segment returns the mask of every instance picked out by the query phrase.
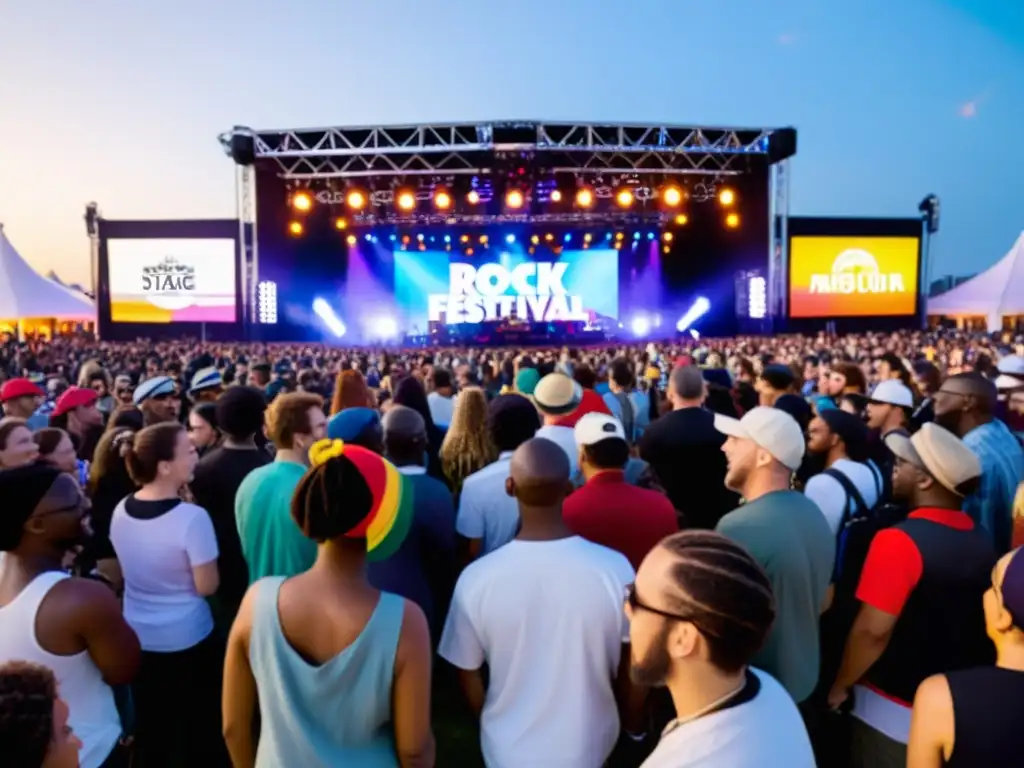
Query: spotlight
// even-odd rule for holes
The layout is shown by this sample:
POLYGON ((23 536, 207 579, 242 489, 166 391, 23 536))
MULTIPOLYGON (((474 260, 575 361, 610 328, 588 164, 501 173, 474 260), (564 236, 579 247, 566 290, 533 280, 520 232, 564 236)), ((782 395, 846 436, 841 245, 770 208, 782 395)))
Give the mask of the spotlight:
POLYGON ((357 242, 357 238, 353 235, 350 234, 346 239, 347 244, 350 246, 354 246, 357 242))
POLYGON ((292 198, 292 205, 297 211, 304 212, 309 211, 312 207, 313 200, 309 193, 305 192, 296 192, 292 198))
POLYGON ((576 196, 576 203, 578 207, 585 208, 591 207, 594 203, 594 192, 590 189, 585 187, 578 190, 576 196))
POLYGON ((423 242, 425 238, 424 239, 424 234, 421 233, 417 234, 416 238, 419 242, 423 242))
POLYGON ((515 243, 516 239, 515 235, 513 234, 508 234, 505 239, 506 243, 511 244, 515 243))
POLYGON ((389 237, 389 241, 391 242, 395 242, 397 238, 398 237, 394 234, 391 234, 389 237))
POLYGON ((648 232, 647 237, 648 241, 653 241, 657 235, 653 232, 648 232))
POLYGON ((347 228, 347 220, 341 217, 335 218, 335 228, 341 232, 347 228))
POLYGON ((505 200, 507 208, 516 209, 521 208, 524 204, 525 198, 521 190, 515 189, 511 189, 506 194, 505 200))
POLYGON ((346 203, 349 208, 353 210, 361 210, 366 206, 367 198, 363 192, 357 189, 350 190, 346 197, 346 203))
POLYGON ((675 218, 675 224, 679 226, 685 226, 688 222, 688 215, 680 213, 675 218))
POLYGON ((610 232, 606 233, 605 238, 606 241, 610 241, 612 238, 612 234, 613 233, 610 232))
POLYGON ((312 308, 315 313, 335 336, 340 337, 346 333, 346 326, 339 316, 323 298, 316 297, 313 302, 312 308))
POLYGON ((367 242, 371 242, 373 238, 371 234, 367 234, 365 235, 364 236, 364 240, 367 242))
POLYGON ((464 244, 469 242, 469 238, 470 239, 468 234, 463 234, 460 238, 460 242, 464 244))
POLYGON ((586 233, 584 236, 584 242, 586 243, 590 243, 592 239, 592 235, 590 233, 586 233))
POLYGON ((554 236, 550 233, 546 233, 548 234, 545 234, 544 238, 546 242, 550 242, 553 241, 554 236))
POLYGON ((728 228, 733 229, 738 228, 740 223, 740 219, 739 214, 731 213, 726 216, 725 223, 728 228))
POLYGON ((372 326, 374 336, 381 339, 392 339, 398 336, 398 323, 393 317, 380 317, 373 321, 372 326))
POLYGON ((551 202, 557 203, 561 202, 562 198, 562 193, 557 189, 553 189, 550 195, 551 202))
POLYGON ((710 310, 711 306, 709 300, 705 297, 698 297, 688 311, 678 319, 676 326, 678 332, 684 332, 690 329, 693 324, 710 310))
POLYGON ((641 237, 641 233, 638 231, 633 233, 633 240, 635 241, 639 241, 641 237))
POLYGON ((408 245, 410 241, 410 236, 406 234, 402 236, 401 241, 403 245, 408 245))
POLYGON ((449 193, 444 190, 436 190, 434 196, 434 205, 436 209, 444 211, 450 209, 452 205, 452 199, 449 193))
POLYGON ((467 256, 471 256, 475 253, 472 247, 468 247, 465 252, 467 256))
POLYGON ((646 336, 650 331, 650 322, 645 316, 635 316, 631 322, 631 329, 633 334, 638 337, 646 336))
POLYGON ((479 243, 483 245, 487 244, 489 240, 488 236, 486 234, 482 235, 481 235, 479 239, 479 243))
POLYGON ((718 197, 720 204, 727 207, 732 205, 735 201, 735 194, 730 188, 723 188, 720 192, 718 197))
POLYGON ((629 189, 620 189, 616 195, 616 203, 623 208, 628 208, 634 203, 634 193, 629 189))
POLYGON ((669 232, 665 232, 663 235, 663 240, 666 242, 670 242, 674 239, 673 233, 669 232))
POLYGON ((530 240, 531 244, 536 245, 539 243, 540 239, 538 235, 535 234, 531 236, 530 240))
POLYGON ((446 244, 450 244, 451 242, 451 236, 446 234, 443 239, 446 244))
POLYGON ((416 206, 416 198, 415 194, 408 190, 400 191, 396 198, 396 202, 399 209, 406 212, 414 210, 416 206))
POLYGON ((304 228, 301 222, 295 221, 289 222, 288 229, 289 233, 294 236, 299 236, 303 234, 304 228))
POLYGON ((624 232, 620 231, 615 233, 615 237, 616 241, 621 241, 624 237, 624 232))
POLYGON ((572 235, 570 233, 566 233, 563 238, 564 243, 570 243, 572 239, 572 235))
POLYGON ((670 253, 671 249, 669 245, 664 245, 662 251, 665 255, 666 254, 670 253))
POLYGON ((480 197, 479 193, 475 190, 470 190, 466 197, 468 203, 472 205, 477 205, 480 201, 480 197))
POLYGON ((683 196, 681 190, 675 186, 667 186, 662 192, 662 199, 665 205, 672 207, 678 206, 682 201, 683 196))

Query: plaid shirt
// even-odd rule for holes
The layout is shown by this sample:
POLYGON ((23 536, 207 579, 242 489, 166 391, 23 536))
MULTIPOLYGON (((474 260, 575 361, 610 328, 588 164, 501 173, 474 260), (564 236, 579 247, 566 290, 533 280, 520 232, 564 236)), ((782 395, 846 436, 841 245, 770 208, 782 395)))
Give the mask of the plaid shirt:
POLYGON ((998 554, 1006 553, 1010 548, 1012 525, 1012 504, 1018 486, 1024 479, 1024 452, 1020 444, 1002 421, 996 419, 973 429, 964 436, 963 441, 978 457, 982 468, 979 489, 964 500, 963 510, 976 522, 986 529, 992 537, 998 554))

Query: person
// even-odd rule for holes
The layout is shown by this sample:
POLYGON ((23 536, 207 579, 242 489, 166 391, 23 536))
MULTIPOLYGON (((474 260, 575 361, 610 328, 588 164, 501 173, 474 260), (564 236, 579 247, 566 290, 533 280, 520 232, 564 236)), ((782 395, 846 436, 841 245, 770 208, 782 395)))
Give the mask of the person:
POLYGON ((964 510, 990 534, 998 554, 1008 552, 1012 531, 1012 502, 1017 487, 1024 479, 1024 450, 1003 422, 994 418, 997 395, 994 384, 979 374, 970 371, 949 377, 933 395, 935 421, 962 439, 965 445, 977 455, 981 463, 981 478, 977 490, 964 500, 964 510))
POLYGON ((217 407, 215 402, 206 400, 197 403, 188 413, 188 425, 189 437, 201 457, 208 451, 215 449, 222 438, 222 434, 218 427, 216 413, 217 407))
POLYGON ((869 395, 866 410, 866 422, 870 429, 877 430, 882 439, 891 432, 899 430, 906 432, 910 417, 914 408, 914 396, 912 391, 898 379, 888 378, 879 382, 869 395))
POLYGON ((368 566, 368 577, 374 588, 400 595, 420 606, 428 620, 433 638, 439 638, 456 576, 456 550, 455 511, 451 493, 443 483, 426 475, 425 461, 427 442, 426 426, 420 414, 403 406, 395 406, 386 413, 383 419, 385 455, 405 478, 413 494, 413 507, 411 528, 400 548, 385 560, 373 559, 368 566))
POLYGON ((133 392, 133 404, 142 411, 145 426, 166 422, 177 422, 180 414, 181 400, 177 395, 175 381, 166 375, 156 375, 141 382, 133 392))
POLYGON ((54 409, 50 415, 50 425, 63 429, 72 437, 79 459, 91 463, 96 444, 103 433, 103 415, 98 408, 98 396, 95 390, 90 388, 68 387, 57 400, 54 409))
POLYGON ((726 438, 714 428, 714 415, 703 407, 707 387, 699 367, 689 365, 673 369, 669 379, 668 398, 673 410, 651 423, 639 441, 639 455, 650 465, 680 517, 681 527, 713 528, 725 513, 737 506, 738 498, 725 487, 726 461, 721 449, 726 438))
POLYGON ((128 428, 118 428, 105 433, 97 445, 94 462, 90 467, 89 477, 85 487, 86 493, 91 502, 89 520, 92 533, 78 559, 79 566, 84 573, 98 575, 109 583, 119 595, 123 588, 123 577, 110 538, 110 526, 114 511, 123 499, 137 489, 129 476, 124 457, 135 433, 128 428))
POLYGON ((924 680, 918 688, 915 696, 907 752, 907 768, 952 768, 1007 765, 1024 747, 1024 732, 1019 726, 1019 713, 1024 705, 1024 554, 1019 548, 1001 557, 991 572, 991 585, 983 597, 986 632, 996 649, 995 666, 983 666, 934 675, 924 680))
POLYGON ((392 400, 395 405, 404 405, 417 411, 424 419, 427 429, 429 445, 427 450, 428 456, 427 470, 429 475, 442 481, 446 481, 441 465, 439 455, 444 436, 444 432, 434 423, 423 384, 416 376, 406 376, 396 386, 392 400))
POLYGON ((276 447, 275 461, 248 473, 241 483, 235 497, 235 519, 244 557, 247 564, 250 584, 266 576, 292 576, 309 569, 316 558, 316 546, 298 531, 291 516, 291 502, 293 494, 308 467, 308 453, 311 446, 325 437, 326 425, 322 397, 311 393, 288 393, 276 397, 266 411, 266 433, 276 447))
POLYGON ((57 680, 52 671, 41 665, 19 661, 0 664, 0 752, 6 764, 23 768, 80 768, 80 754, 83 744, 69 724, 69 706, 60 696, 57 680))
POLYGON ((257 446, 256 437, 263 427, 266 402, 263 393, 254 387, 234 386, 225 391, 214 404, 202 403, 194 409, 190 417, 209 408, 214 407, 214 419, 224 437, 220 445, 202 456, 197 465, 190 486, 195 502, 209 513, 217 537, 219 585, 216 595, 216 617, 225 635, 249 584, 249 571, 243 552, 235 515, 236 498, 243 481, 252 472, 270 464, 272 459, 268 453, 257 446))
POLYGON ((631 677, 642 686, 669 688, 677 717, 667 725, 654 751, 641 768, 673 768, 700 767, 759 768, 769 766, 812 768, 815 764, 807 732, 796 706, 786 691, 772 676, 749 665, 767 637, 776 613, 770 581, 763 570, 743 548, 715 532, 697 530, 677 533, 664 539, 645 557, 627 594, 626 611, 630 621, 631 677))
POLYGON ((41 388, 27 378, 12 378, 5 382, 0 389, 0 415, 7 417, 11 417, 25 420, 31 432, 48 425, 48 415, 40 412, 40 407, 45 400, 46 394, 41 388))
MULTIPOLYGON (((518 446, 511 460, 505 491, 517 500, 521 525, 515 540, 468 565, 458 580, 438 652, 457 669, 462 688, 474 714, 480 717, 482 749, 485 763, 492 768, 551 765, 563 768, 591 768, 604 764, 617 741, 620 728, 619 706, 634 701, 629 692, 627 635, 622 608, 622 592, 635 575, 625 556, 572 534, 562 519, 562 502, 571 488, 568 459, 559 444, 535 437, 518 446), (486 661, 490 675, 485 687, 482 667, 486 661)), ((627 725, 636 728, 631 710, 627 710, 627 725)))
POLYGON ((610 362, 608 372, 608 384, 609 390, 603 397, 605 403, 613 416, 622 423, 627 442, 631 447, 634 443, 637 435, 637 425, 640 419, 637 397, 633 397, 635 386, 635 373, 632 365, 627 359, 619 357, 610 362))
POLYGON ((563 503, 563 517, 570 530, 588 540, 622 553, 634 568, 638 568, 643 558, 662 538, 678 531, 678 522, 675 510, 665 494, 627 484, 624 470, 630 457, 630 448, 621 422, 615 417, 591 412, 581 418, 574 429, 579 454, 578 463, 587 482, 573 493, 563 503))
POLYGON ((498 452, 488 427, 488 401, 485 393, 480 387, 467 387, 461 391, 455 404, 451 423, 446 432, 439 456, 448 483, 456 494, 460 494, 465 479, 496 460, 498 452))
POLYGON ((14 417, 0 418, 0 470, 13 468, 30 464, 36 461, 39 455, 39 447, 33 438, 33 434, 29 427, 28 422, 23 419, 14 417))
POLYGON ((436 425, 443 430, 447 430, 452 421, 455 401, 455 394, 451 372, 444 368, 434 367, 431 372, 429 380, 431 386, 431 390, 427 397, 430 413, 436 425))
POLYGON ((372 408, 376 404, 363 376, 358 370, 347 368, 337 374, 334 392, 329 414, 333 416, 348 408, 372 408))
POLYGON ((543 424, 537 431, 536 437, 553 441, 563 449, 570 463, 570 477, 575 476, 578 471, 574 428, 562 425, 561 421, 578 409, 582 401, 583 391, 579 384, 563 373, 555 372, 542 377, 534 389, 533 403, 540 414, 543 424))
POLYGON ((540 426, 537 410, 529 400, 517 393, 497 396, 490 404, 488 414, 488 427, 498 452, 497 460, 465 478, 460 496, 455 528, 462 541, 463 559, 468 562, 497 549, 512 540, 516 535, 520 523, 517 501, 505 492, 513 452, 521 445, 535 436, 540 426))
POLYGON ((764 366, 757 378, 755 384, 755 389, 758 395, 759 405, 765 407, 773 407, 778 399, 784 395, 792 393, 796 386, 796 376, 792 368, 786 365, 777 363, 764 366))
POLYGON ((726 485, 741 495, 746 503, 721 518, 716 530, 746 548, 764 569, 771 582, 776 602, 776 620, 766 642, 751 662, 776 678, 799 705, 809 698, 817 683, 819 670, 819 617, 829 606, 829 591, 836 551, 835 537, 817 505, 803 494, 789 489, 792 475, 800 467, 805 451, 804 437, 794 418, 776 408, 755 407, 738 420, 716 414, 715 427, 727 437, 722 449, 727 459, 726 485))
MULTIPOLYGON (((82 741, 81 761, 83 768, 127 765, 127 756, 121 747, 122 725, 112 688, 132 682, 140 663, 140 642, 123 616, 116 596, 104 583, 69 576, 62 568, 67 551, 84 541, 86 503, 77 481, 46 464, 36 464, 0 472, 0 496, 5 502, 0 521, 0 663, 19 660, 43 665, 53 671, 69 708, 69 725, 82 741)), ((0 762, 6 763, 7 753, 0 750, 0 762)))
POLYGON ((224 390, 224 382, 222 374, 216 367, 210 366, 198 369, 192 377, 188 392, 189 398, 196 404, 215 402, 224 390))
POLYGON ((62 428, 48 427, 39 430, 32 435, 39 448, 39 459, 74 477, 79 481, 80 485, 84 485, 83 480, 79 472, 79 461, 71 438, 62 428))
POLYGON ((206 598, 216 593, 219 585, 217 538, 209 514, 197 505, 180 500, 179 492, 192 477, 198 458, 184 427, 172 421, 146 427, 135 436, 125 455, 127 470, 139 489, 117 505, 111 522, 110 535, 125 581, 124 614, 143 647, 142 665, 132 690, 137 722, 135 756, 140 765, 159 767, 198 763, 222 765, 226 757, 219 734, 220 665, 223 652, 214 631, 214 619, 206 598))
POLYGON ((431 731, 431 645, 427 620, 417 604, 371 586, 366 577, 366 559, 391 555, 399 549, 412 523, 412 493, 406 477, 376 453, 336 441, 321 441, 311 449, 311 467, 296 488, 292 510, 296 527, 318 547, 313 566, 296 576, 264 578, 249 588, 231 633, 225 665, 224 735, 235 766, 317 766, 340 765, 368 768, 434 765, 434 743, 431 731), (259 735, 253 729, 258 700, 260 718, 259 735))
POLYGON ((861 605, 848 637, 839 672, 827 697, 831 708, 843 706, 852 693, 853 738, 852 755, 854 766, 904 766, 911 718, 911 703, 918 686, 930 675, 991 662, 991 647, 985 638, 981 603, 997 556, 985 532, 960 510, 964 493, 976 483, 982 470, 976 457, 957 436, 935 424, 925 424, 912 438, 896 432, 888 436, 887 445, 897 458, 893 481, 894 495, 908 500, 911 512, 905 522, 878 532, 872 541, 855 595, 861 605))
POLYGON ((348 407, 331 416, 327 421, 326 430, 326 436, 330 439, 337 439, 347 443, 356 444, 366 448, 374 452, 382 454, 384 450, 383 439, 383 432, 379 413, 374 409, 363 407, 348 407))

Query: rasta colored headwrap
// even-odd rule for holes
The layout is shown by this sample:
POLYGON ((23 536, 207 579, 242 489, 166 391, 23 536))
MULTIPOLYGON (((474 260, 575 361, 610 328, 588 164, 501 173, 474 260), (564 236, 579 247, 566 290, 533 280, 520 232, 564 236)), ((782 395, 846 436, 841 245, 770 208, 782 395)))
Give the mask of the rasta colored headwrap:
POLYGON ((407 477, 401 473, 392 463, 370 450, 338 440, 320 440, 310 448, 309 455, 312 467, 316 467, 336 458, 348 460, 357 470, 368 487, 372 500, 370 509, 361 522, 347 532, 347 536, 353 538, 366 538, 368 559, 372 561, 385 560, 395 553, 404 541, 410 528, 413 514, 413 488, 407 477))

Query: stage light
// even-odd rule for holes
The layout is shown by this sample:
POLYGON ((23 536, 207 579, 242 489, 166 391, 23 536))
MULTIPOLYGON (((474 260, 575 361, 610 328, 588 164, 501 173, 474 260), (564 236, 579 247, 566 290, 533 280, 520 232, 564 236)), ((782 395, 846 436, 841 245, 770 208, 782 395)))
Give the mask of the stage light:
POLYGON ((507 244, 511 244, 515 243, 516 239, 515 235, 513 234, 508 234, 505 239, 505 240, 507 244))
POLYGON ((391 234, 389 237, 389 241, 391 242, 395 242, 397 238, 398 237, 394 234, 391 234))
POLYGON ((666 245, 662 248, 663 255, 664 254, 669 254, 671 250, 670 246, 666 245))
POLYGON ((740 219, 739 214, 731 213, 726 216, 725 223, 728 228, 733 229, 737 228, 740 224, 740 219))
POLYGON ((463 234, 460 238, 460 242, 463 243, 468 243, 470 238, 468 234, 463 234))
POLYGON ((356 244, 357 240, 356 236, 350 234, 346 239, 346 241, 349 246, 353 246, 356 244))
POLYGON ((292 198, 292 205, 295 210, 302 212, 308 212, 312 207, 313 200, 310 194, 306 192, 296 192, 292 198))
POLYGON ((277 287, 275 282, 271 281, 261 281, 258 285, 257 291, 259 324, 276 324, 278 320, 277 309, 277 287))
POLYGON ((673 233, 669 232, 665 232, 662 237, 665 242, 670 242, 674 239, 673 233))
POLYGON ((682 201, 683 196, 681 190, 675 186, 667 186, 662 192, 661 196, 663 201, 667 206, 674 207, 679 205, 682 201))
POLYGON ((634 203, 634 193, 629 189, 622 189, 616 193, 616 203, 623 208, 628 208, 634 203))
POLYGON ((550 198, 551 202, 558 203, 562 201, 562 194, 559 189, 554 189, 550 194, 550 198))
POLYGON ((688 222, 688 215, 680 213, 675 218, 675 224, 679 226, 685 226, 688 222))
POLYGON ((614 244, 614 248, 617 250, 621 250, 622 245, 622 241, 617 240, 614 244))
POLYGON ((480 202, 480 198, 479 193, 475 190, 470 190, 466 197, 468 203, 472 205, 476 205, 480 202))
POLYGON ((396 204, 400 210, 408 212, 414 210, 416 206, 416 195, 407 189, 398 193, 396 197, 396 204))
POLYGON ((606 241, 610 241, 612 238, 612 234, 613 233, 610 232, 606 233, 605 238, 606 241))
POLYGON ((752 319, 764 319, 767 313, 766 309, 766 279, 762 276, 754 276, 749 278, 748 283, 748 316, 752 319))
POLYGON ((635 316, 631 322, 631 329, 633 334, 638 337, 646 336, 650 331, 650 322, 645 316, 635 316))
POLYGON ((583 208, 590 208, 594 203, 594 192, 589 188, 585 187, 578 190, 576 194, 576 206, 583 208))
POLYGON ((528 250, 529 255, 533 255, 534 254, 536 249, 535 248, 531 246, 528 250))
POLYGON ((367 198, 363 192, 357 189, 352 189, 346 196, 346 203, 349 208, 353 210, 361 210, 366 206, 367 198))
POLYGON ((657 235, 653 232, 648 232, 647 237, 648 241, 653 241, 657 235))
POLYGON ((590 243, 592 239, 592 237, 591 233, 586 233, 584 236, 584 242, 586 243, 590 243))
POLYGON ((403 245, 407 245, 410 241, 410 236, 408 235, 403 235, 401 239, 401 241, 403 245))
POLYGON ((372 326, 373 335, 378 338, 386 340, 394 338, 398 336, 398 323, 393 317, 380 317, 373 321, 372 326))
POLYGON ((472 247, 468 247, 465 252, 467 256, 471 256, 475 253, 472 247))
POLYGON ((371 242, 373 238, 371 234, 367 234, 364 236, 364 240, 368 242, 371 242))
POLYGON ((572 235, 570 233, 566 233, 563 238, 564 243, 570 243, 572 239, 572 235))
POLYGON ((620 231, 615 233, 615 238, 616 240, 620 240, 624 238, 624 232, 620 231))
POLYGON ((479 243, 483 245, 485 245, 488 243, 489 239, 487 235, 481 235, 479 239, 479 243))
POLYGON ((708 299, 704 297, 698 297, 688 311, 681 317, 677 323, 677 331, 682 332, 687 330, 701 317, 709 311, 711 305, 708 299))
POLYGON ((432 235, 429 238, 429 242, 433 243, 436 242, 436 237, 432 235))
POLYGON ((333 334, 338 337, 344 336, 346 329, 345 325, 328 303, 322 298, 318 297, 314 299, 312 307, 314 312, 324 323, 333 334))
POLYGON ((341 217, 335 218, 335 228, 340 231, 346 230, 347 226, 347 220, 341 217))
POLYGON ((451 236, 446 234, 443 239, 446 244, 452 243, 451 242, 451 236))
POLYGON ((544 238, 546 242, 552 242, 554 238, 553 234, 549 233, 545 234, 544 238))
POLYGON ((511 189, 506 193, 505 202, 507 207, 513 209, 519 209, 525 204, 525 198, 521 190, 515 189, 511 189))
POLYGON ((416 236, 417 241, 421 242, 422 243, 424 241, 425 237, 422 233, 418 233, 416 236))
POLYGON ((735 194, 731 189, 725 188, 719 192, 718 197, 720 204, 727 207, 732 205, 735 201, 735 194))
POLYGON ((289 222, 288 229, 289 233, 294 236, 299 236, 303 234, 304 228, 301 222, 295 221, 289 222))
POLYGON ((539 244, 540 239, 538 235, 535 234, 531 236, 530 241, 533 245, 535 245, 539 244))
POLYGON ((449 193, 444 190, 436 190, 434 196, 434 204, 435 208, 442 211, 450 209, 452 205, 452 199, 449 193))
POLYGON ((641 237, 641 233, 639 231, 635 231, 633 235, 633 240, 635 241, 639 241, 641 237))
POLYGON ((427 246, 423 243, 421 243, 418 245, 418 249, 421 251, 425 251, 426 247, 427 246))

